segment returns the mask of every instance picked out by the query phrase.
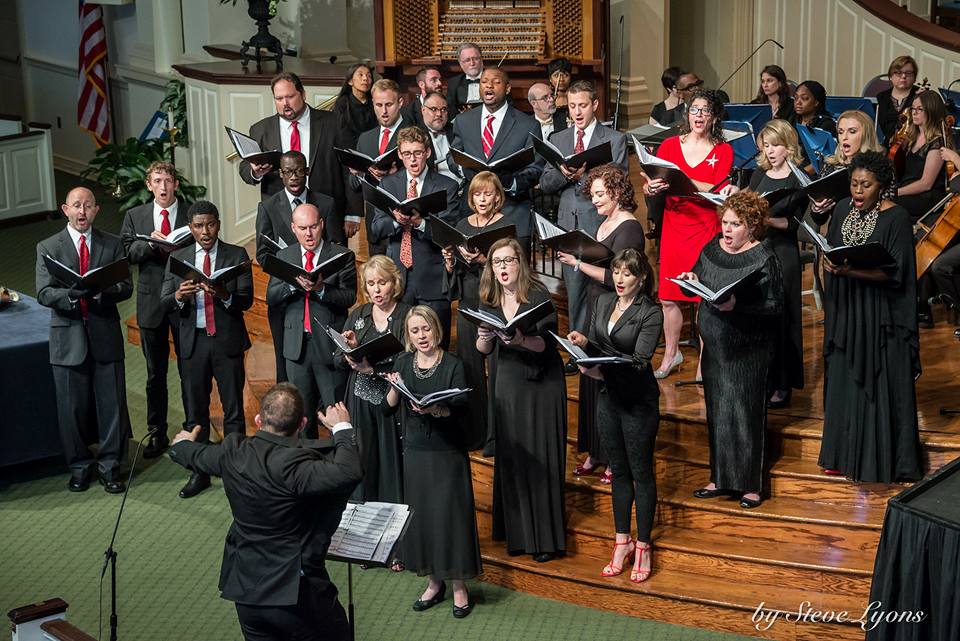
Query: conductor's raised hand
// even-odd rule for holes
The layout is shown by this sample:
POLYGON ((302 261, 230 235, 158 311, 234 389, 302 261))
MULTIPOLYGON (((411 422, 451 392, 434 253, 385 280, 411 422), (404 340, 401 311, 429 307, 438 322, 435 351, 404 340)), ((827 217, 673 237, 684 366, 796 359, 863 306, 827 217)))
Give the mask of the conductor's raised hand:
POLYGON ((328 406, 325 412, 322 408, 317 410, 317 417, 325 427, 331 429, 336 425, 343 422, 350 423, 350 416, 348 411, 343 402, 338 402, 337 404, 328 406))

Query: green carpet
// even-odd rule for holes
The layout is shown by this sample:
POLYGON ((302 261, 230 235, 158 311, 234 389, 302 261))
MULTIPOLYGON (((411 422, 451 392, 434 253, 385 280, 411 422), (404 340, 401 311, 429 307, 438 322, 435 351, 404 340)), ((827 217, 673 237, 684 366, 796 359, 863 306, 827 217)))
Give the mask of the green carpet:
MULTIPOLYGON (((186 502, 176 496, 186 477, 185 471, 165 457, 138 465, 117 541, 120 639, 143 641, 214 641, 241 638, 232 604, 219 598, 217 587, 223 540, 230 522, 230 511, 218 480, 213 488, 186 502)), ((92 487, 87 493, 75 494, 66 491, 68 476, 63 464, 0 469, 0 537, 7 545, 0 557, 0 611, 59 596, 69 602, 68 619, 95 637, 98 629, 98 578, 121 498, 92 487)), ((410 607, 425 586, 425 580, 408 573, 396 574, 383 570, 354 571, 354 587, 358 640, 442 639, 551 641, 591 639, 647 641, 666 639, 681 641, 735 641, 744 637, 646 621, 527 595, 476 581, 469 582, 470 595, 479 605, 468 619, 455 621, 450 612, 451 599, 428 612, 414 613, 410 607)), ((0 283, 34 296, 35 242, 61 229, 63 217, 0 230, 6 250, 0 255, 0 283)), ((144 362, 138 348, 128 345, 126 362, 128 405, 135 435, 141 437, 145 429, 144 362)), ((120 213, 98 193, 103 208, 96 226, 108 231, 119 231, 120 213)), ((346 603, 347 572, 344 564, 330 563, 330 572, 346 603)), ((106 637, 109 608, 109 572, 104 583, 102 636, 106 637)), ((74 178, 58 173, 59 198, 76 182, 74 178)), ((183 410, 174 402, 168 422, 173 426, 183 421, 183 410)), ((170 379, 170 399, 179 399, 179 384, 174 367, 170 379)), ((135 296, 121 307, 123 319, 133 313, 135 296)))

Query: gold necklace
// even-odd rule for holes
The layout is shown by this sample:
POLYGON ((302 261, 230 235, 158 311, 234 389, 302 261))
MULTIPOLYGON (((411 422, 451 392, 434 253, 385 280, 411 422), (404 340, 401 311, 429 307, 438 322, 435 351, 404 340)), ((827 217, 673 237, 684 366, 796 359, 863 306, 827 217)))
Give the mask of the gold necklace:
POLYGON ((845 245, 863 245, 874 232, 881 204, 880 198, 871 210, 864 212, 852 205, 847 217, 843 221, 841 229, 843 241, 845 245))

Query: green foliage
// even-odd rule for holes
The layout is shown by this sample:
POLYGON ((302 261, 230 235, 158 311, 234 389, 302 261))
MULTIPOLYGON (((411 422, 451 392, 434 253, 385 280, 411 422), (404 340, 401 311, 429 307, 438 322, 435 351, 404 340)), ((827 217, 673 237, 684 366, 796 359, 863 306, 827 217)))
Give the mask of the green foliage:
MULTIPOLYGON (((146 171, 151 163, 157 160, 169 160, 167 144, 158 139, 144 141, 131 137, 123 143, 111 143, 98 149, 88 168, 81 174, 81 178, 91 180, 101 185, 106 191, 114 196, 122 210, 151 201, 153 197, 146 186, 146 171)), ((207 191, 205 186, 192 184, 178 171, 179 187, 176 194, 182 201, 193 202, 203 197, 207 191)))
POLYGON ((185 87, 184 82, 174 79, 167 83, 164 97, 160 104, 160 109, 164 114, 172 110, 174 118, 173 126, 179 130, 175 140, 178 147, 188 147, 188 130, 185 87))
MULTIPOLYGON (((279 2, 287 0, 269 0, 269 15, 272 17, 276 15, 279 2)), ((229 4, 232 6, 236 6, 237 0, 220 0, 220 4, 229 4)))

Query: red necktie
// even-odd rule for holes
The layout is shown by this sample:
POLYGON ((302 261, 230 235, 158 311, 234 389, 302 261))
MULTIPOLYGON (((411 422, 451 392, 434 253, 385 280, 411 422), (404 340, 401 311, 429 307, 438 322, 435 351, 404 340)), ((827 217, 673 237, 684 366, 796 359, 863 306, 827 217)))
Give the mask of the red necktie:
MULTIPOLYGON (((400 255, 400 261, 403 266, 408 269, 412 268, 413 263, 412 246, 412 230, 410 225, 404 225, 401 238, 400 255)), ((417 198, 417 189, 416 191, 417 182, 416 178, 411 178, 407 193, 407 199, 417 198)))
POLYGON ((390 138, 390 128, 384 128, 382 134, 379 147, 379 155, 383 155, 386 151, 390 138))
POLYGON ((290 150, 297 151, 301 151, 301 143, 297 120, 291 123, 292 129, 290 143, 290 150))
POLYGON ((167 209, 161 209, 161 215, 162 219, 159 231, 166 236, 171 233, 171 227, 169 217, 169 213, 167 209))
MULTIPOLYGON (((85 235, 81 234, 79 242, 79 272, 82 277, 88 271, 89 265, 89 249, 87 244, 85 235)), ((80 298, 79 303, 82 319, 87 320, 88 318, 88 309, 87 302, 84 298, 80 298)))
POLYGON ((577 138, 574 153, 578 154, 584 152, 584 144, 583 140, 584 134, 584 130, 580 129, 577 129, 577 138))
MULTIPOLYGON (((304 332, 312 333, 310 314, 310 308, 309 304, 310 300, 310 292, 306 292, 305 297, 303 323, 304 332)), ((304 255, 305 257, 305 262, 304 269, 308 272, 312 270, 314 266, 313 264, 314 252, 310 251, 306 251, 304 255)))
MULTIPOLYGON (((216 333, 216 325, 215 321, 213 295, 209 293, 205 293, 204 298, 204 309, 206 328, 206 334, 213 337, 216 333)), ((205 252, 203 267, 203 273, 208 276, 212 273, 211 265, 211 261, 209 253, 205 252)))
POLYGON ((493 122, 495 116, 491 114, 487 116, 487 121, 482 136, 482 142, 483 152, 486 157, 489 158, 494 143, 493 122))

